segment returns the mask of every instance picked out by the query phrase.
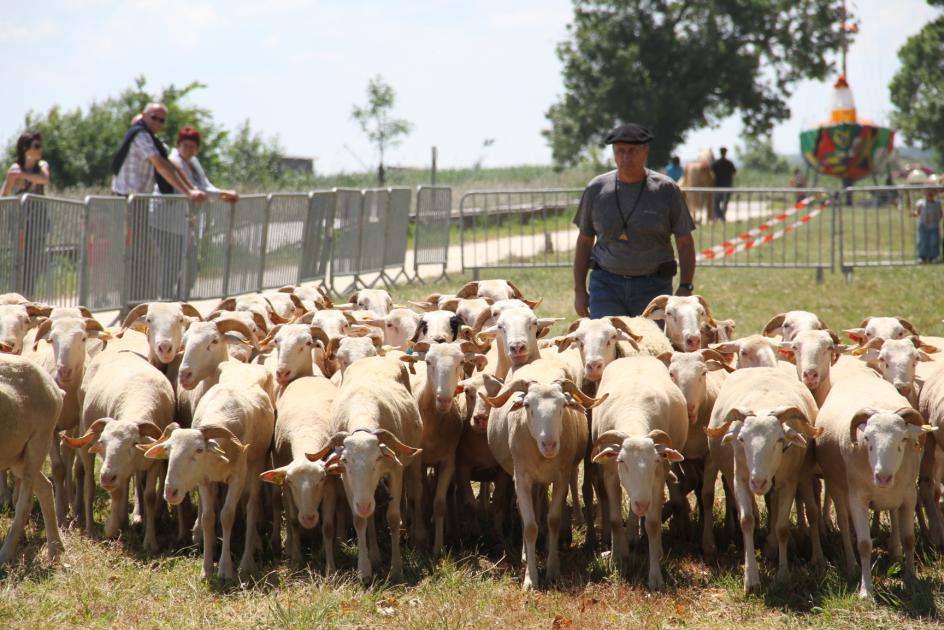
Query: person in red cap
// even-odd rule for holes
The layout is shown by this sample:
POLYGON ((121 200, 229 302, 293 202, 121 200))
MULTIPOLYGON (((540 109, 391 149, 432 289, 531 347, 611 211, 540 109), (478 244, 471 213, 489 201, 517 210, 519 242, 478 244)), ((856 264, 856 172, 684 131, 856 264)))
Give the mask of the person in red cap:
POLYGON ((224 190, 218 188, 210 182, 197 157, 200 149, 201 139, 200 133, 195 128, 188 126, 181 129, 177 136, 176 147, 170 154, 169 160, 182 171, 198 190, 205 192, 210 199, 219 199, 231 203, 238 201, 238 194, 233 190, 224 190))
POLYGON ((579 229, 573 266, 575 290, 574 306, 578 316, 597 318, 609 316, 639 316, 654 297, 672 293, 672 278, 680 268, 680 281, 675 294, 686 296, 694 292, 695 251, 692 233, 695 225, 679 188, 670 177, 645 168, 652 135, 644 126, 628 122, 613 129, 605 139, 605 144, 612 144, 617 169, 595 177, 584 190, 574 221, 579 229), (672 247, 672 236, 678 253, 678 262, 672 247))

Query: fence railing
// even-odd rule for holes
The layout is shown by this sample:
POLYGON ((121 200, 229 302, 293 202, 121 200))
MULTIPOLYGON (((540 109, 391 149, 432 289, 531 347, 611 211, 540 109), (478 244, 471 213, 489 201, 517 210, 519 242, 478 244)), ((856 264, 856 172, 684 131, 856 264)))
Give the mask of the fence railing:
MULTIPOLYGON (((433 250, 426 242, 408 253, 409 223, 413 209, 413 191, 407 188, 340 189, 242 196, 236 204, 216 200, 195 204, 178 195, 134 195, 129 198, 90 196, 83 201, 32 195, 0 199, 0 292, 14 292, 57 306, 84 304, 95 310, 123 309, 141 301, 209 299, 314 280, 340 293, 335 285, 343 277, 350 278, 350 288, 411 279, 406 272, 415 253, 433 250)), ((416 210, 424 235, 449 233, 450 189, 419 189, 416 210)), ((448 254, 448 239, 433 257, 445 267, 448 254)))
MULTIPOLYGON (((437 265, 444 277, 451 257, 478 277, 480 270, 571 266, 577 231, 573 223, 582 189, 548 189, 468 192, 453 209, 451 188, 418 187, 414 198, 410 188, 343 189, 245 196, 233 204, 215 200, 196 205, 179 196, 136 195, 129 198, 90 196, 83 201, 31 195, 0 200, 0 292, 17 292, 56 306, 83 304, 94 310, 123 309, 139 301, 209 299, 308 281, 318 282, 340 295, 354 288, 418 280, 421 265, 437 265), (412 248, 410 229, 411 207, 413 211, 412 248)), ((916 241, 919 219, 913 214, 918 200, 941 188, 903 187, 855 187, 841 190, 777 188, 684 189, 686 201, 699 225, 694 234, 699 266, 813 268, 820 278, 824 270, 842 270, 849 278, 855 268, 910 265, 919 263, 916 241), (719 209, 726 220, 716 220, 719 209)), ((932 257, 941 256, 939 241, 932 257)))

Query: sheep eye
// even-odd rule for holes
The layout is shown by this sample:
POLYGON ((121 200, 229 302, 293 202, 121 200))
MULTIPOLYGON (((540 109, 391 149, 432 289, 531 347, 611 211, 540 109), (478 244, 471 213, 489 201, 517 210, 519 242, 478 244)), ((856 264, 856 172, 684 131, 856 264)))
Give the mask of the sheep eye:
POLYGON ((219 339, 213 339, 212 342, 212 344, 217 344, 219 343, 219 339))
POLYGON ((196 453, 199 454, 200 454, 204 453, 204 449, 203 447, 199 447, 196 449, 196 453))

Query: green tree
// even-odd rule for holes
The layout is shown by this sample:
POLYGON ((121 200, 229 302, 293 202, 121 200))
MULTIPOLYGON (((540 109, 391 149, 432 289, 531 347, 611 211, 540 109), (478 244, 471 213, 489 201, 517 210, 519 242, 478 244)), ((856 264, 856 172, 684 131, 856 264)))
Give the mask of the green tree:
POLYGON ((369 80, 367 91, 368 103, 363 107, 355 105, 352 110, 352 118, 356 120, 372 144, 377 148, 379 156, 378 177, 379 186, 383 186, 385 182, 384 159, 386 150, 399 145, 402 140, 412 129, 413 125, 406 120, 392 117, 392 112, 395 102, 396 96, 392 87, 385 83, 380 74, 369 80))
POLYGON ((544 132, 556 163, 561 166, 577 163, 586 153, 588 145, 600 142, 606 131, 620 121, 634 121, 647 125, 656 137, 650 148, 650 163, 665 164, 673 147, 683 142, 688 131, 710 125, 739 111, 749 134, 761 134, 791 115, 786 102, 796 81, 806 78, 822 79, 831 68, 826 54, 839 48, 838 0, 690 0, 682 3, 665 0, 574 0, 574 16, 567 39, 556 48, 563 65, 564 94, 546 113, 552 127, 544 132))
MULTIPOLYGON (((908 39, 898 52, 901 67, 889 85, 891 101, 895 109, 892 114, 892 121, 896 128, 901 131, 908 142, 919 144, 934 151, 939 162, 944 165, 944 62, 944 14, 927 24, 916 34, 908 39)), ((944 0, 929 0, 929 4, 944 7, 944 0)))
POLYGON ((791 172, 792 168, 789 162, 783 157, 775 152, 772 145, 771 136, 745 136, 743 146, 738 147, 738 156, 741 171, 753 171, 778 174, 783 174, 791 172))
POLYGON ((284 153, 277 139, 266 139, 261 134, 252 132, 248 120, 242 123, 221 147, 219 158, 221 164, 218 171, 220 181, 243 183, 252 183, 262 187, 279 186, 287 177, 281 158, 284 153))

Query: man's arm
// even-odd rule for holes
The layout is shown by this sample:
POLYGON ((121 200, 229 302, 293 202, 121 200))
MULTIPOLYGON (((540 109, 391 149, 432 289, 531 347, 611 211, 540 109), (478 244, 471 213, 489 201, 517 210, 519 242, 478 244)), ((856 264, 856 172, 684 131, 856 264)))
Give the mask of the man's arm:
MULTIPOLYGON (((696 264, 695 257, 695 248, 694 237, 690 234, 675 237, 676 247, 678 254, 680 269, 680 284, 689 284, 693 282, 696 264)), ((690 295, 691 292, 680 287, 676 292, 676 295, 685 296, 690 295)))
POLYGON ((206 196, 202 191, 196 190, 191 188, 178 176, 177 169, 173 164, 159 155, 153 155, 147 158, 154 167, 176 190, 189 197, 191 201, 199 202, 204 200, 206 196))
POLYGON ((575 298, 574 303, 576 314, 581 317, 589 317, 589 300, 587 288, 587 275, 589 267, 589 259, 595 240, 594 236, 579 234, 577 239, 573 265, 575 298))

